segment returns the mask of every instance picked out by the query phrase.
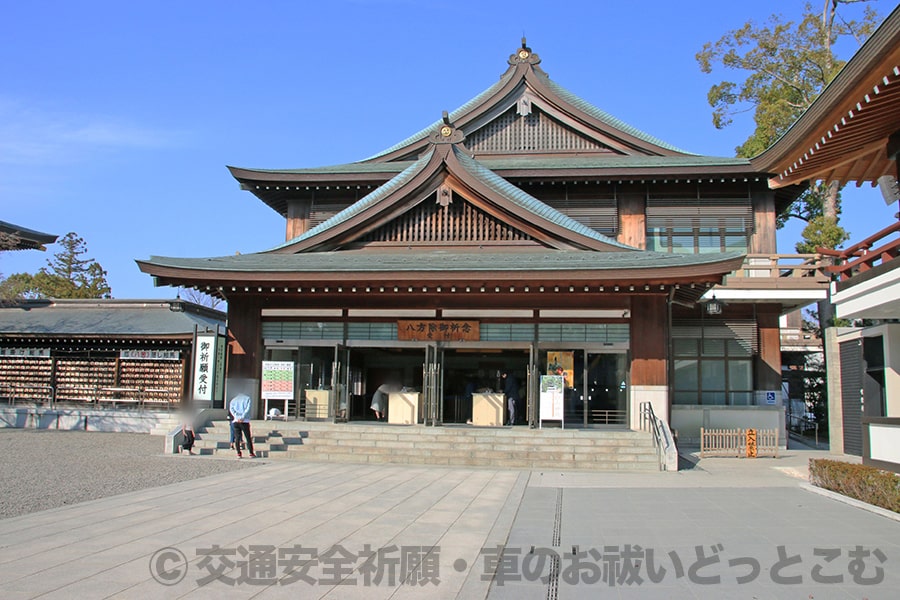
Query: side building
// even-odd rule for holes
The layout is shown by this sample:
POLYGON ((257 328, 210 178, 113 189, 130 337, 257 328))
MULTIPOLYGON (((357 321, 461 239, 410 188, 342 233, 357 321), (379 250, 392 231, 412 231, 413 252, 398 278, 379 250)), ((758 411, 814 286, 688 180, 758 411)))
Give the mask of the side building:
POLYGON ((13 406, 18 402, 55 404, 81 408, 116 407, 175 408, 190 395, 191 368, 195 332, 224 330, 226 314, 182 300, 23 300, 0 309, 0 396, 13 406))

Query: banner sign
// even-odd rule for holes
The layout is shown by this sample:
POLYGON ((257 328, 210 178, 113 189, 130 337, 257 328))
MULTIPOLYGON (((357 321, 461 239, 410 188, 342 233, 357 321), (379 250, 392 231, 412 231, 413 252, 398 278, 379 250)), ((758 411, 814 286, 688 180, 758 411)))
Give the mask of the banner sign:
POLYGON ((222 401, 224 397, 225 348, 226 340, 225 336, 212 332, 197 333, 194 339, 193 362, 193 399, 200 401, 222 401))
POLYGON ((50 358, 50 348, 0 348, 0 356, 5 357, 41 358, 50 358))
POLYGON ((430 320, 399 320, 398 325, 398 340, 403 341, 480 341, 480 323, 476 321, 430 320))
POLYGON ((120 358, 127 360, 180 360, 180 351, 174 350, 120 350, 120 358))
POLYGON ((280 399, 289 400, 294 398, 294 363, 286 361, 262 361, 262 370, 261 395, 263 399, 280 399))

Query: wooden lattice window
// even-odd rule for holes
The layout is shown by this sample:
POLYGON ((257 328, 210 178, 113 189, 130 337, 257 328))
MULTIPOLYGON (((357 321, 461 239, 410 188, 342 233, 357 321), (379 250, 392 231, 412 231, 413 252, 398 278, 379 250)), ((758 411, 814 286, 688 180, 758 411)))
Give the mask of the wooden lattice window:
POLYGON ((476 155, 492 154, 559 152, 610 151, 609 149, 593 140, 586 138, 550 117, 535 107, 531 114, 519 115, 514 107, 479 129, 467 135, 466 147, 476 155))
POLYGON ((475 243, 509 242, 530 241, 531 237, 506 223, 502 222, 453 193, 451 202, 438 203, 434 194, 415 207, 365 236, 362 241, 373 243, 421 244, 466 242, 475 243))

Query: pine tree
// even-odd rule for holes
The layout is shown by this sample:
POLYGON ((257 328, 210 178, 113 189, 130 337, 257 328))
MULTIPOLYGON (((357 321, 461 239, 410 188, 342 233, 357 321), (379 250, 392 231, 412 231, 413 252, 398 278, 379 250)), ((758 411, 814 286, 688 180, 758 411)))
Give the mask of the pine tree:
POLYGON ((107 273, 93 258, 83 258, 87 253, 86 242, 73 232, 69 232, 57 242, 62 248, 35 274, 19 273, 12 275, 0 284, 0 298, 111 298, 111 289, 106 278, 107 273))

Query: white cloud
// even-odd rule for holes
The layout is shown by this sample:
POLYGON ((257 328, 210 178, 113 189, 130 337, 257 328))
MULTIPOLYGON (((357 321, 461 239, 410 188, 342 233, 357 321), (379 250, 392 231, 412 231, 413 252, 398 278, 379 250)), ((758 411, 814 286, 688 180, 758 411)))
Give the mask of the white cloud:
POLYGON ((13 165, 47 165, 75 163, 79 158, 104 149, 141 148, 158 148, 179 144, 184 137, 183 133, 145 127, 117 117, 57 112, 27 106, 20 102, 0 97, 0 164, 13 165))

